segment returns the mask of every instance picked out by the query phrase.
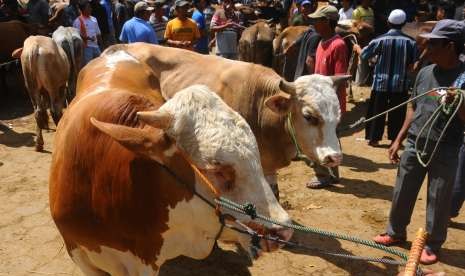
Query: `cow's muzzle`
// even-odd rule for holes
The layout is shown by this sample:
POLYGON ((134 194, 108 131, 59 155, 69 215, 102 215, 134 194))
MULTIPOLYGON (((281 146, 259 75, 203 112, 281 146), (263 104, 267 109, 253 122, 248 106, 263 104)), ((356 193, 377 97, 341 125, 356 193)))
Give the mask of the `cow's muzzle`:
MULTIPOLYGON (((266 237, 273 238, 273 239, 277 238, 282 241, 289 241, 293 234, 293 230, 291 229, 279 226, 268 227, 264 227, 263 225, 252 222, 248 222, 247 226, 254 230, 257 233, 266 237)), ((285 245, 279 241, 275 241, 264 238, 260 240, 259 245, 259 249, 265 252, 270 252, 275 251, 283 247, 285 245)))
POLYGON ((332 155, 328 155, 322 160, 324 161, 320 163, 323 165, 329 167, 335 167, 340 165, 342 161, 342 154, 330 154, 332 155))

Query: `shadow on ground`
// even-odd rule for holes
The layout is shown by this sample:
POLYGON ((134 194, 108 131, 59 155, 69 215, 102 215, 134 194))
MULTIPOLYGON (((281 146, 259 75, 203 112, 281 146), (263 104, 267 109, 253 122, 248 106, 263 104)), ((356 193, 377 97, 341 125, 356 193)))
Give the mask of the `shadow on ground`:
MULTIPOLYGON (((333 256, 330 256, 318 251, 298 248, 293 248, 287 247, 283 249, 296 254, 313 256, 317 256, 334 265, 348 272, 348 275, 397 275, 398 267, 394 265, 387 265, 383 268, 365 261, 351 260, 333 256), (355 261, 358 265, 354 265, 355 261)), ((336 239, 313 234, 307 234, 296 232, 293 237, 292 240, 302 244, 311 245, 311 247, 317 248, 325 251, 343 254, 352 254, 352 252, 346 250, 341 247, 341 243, 336 239)), ((387 254, 380 251, 378 257, 382 257, 387 254)))
MULTIPOLYGON (((396 169, 398 165, 387 163, 380 163, 374 162, 370 159, 364 158, 364 157, 346 154, 344 154, 343 159, 342 166, 349 167, 352 171, 357 172, 375 172, 379 170, 380 169, 396 169), (357 166, 356 167, 352 164, 357 164, 357 166)), ((387 152, 386 154, 386 161, 388 161, 387 152)))
POLYGON ((229 250, 226 250, 216 247, 207 259, 201 260, 196 260, 185 257, 179 257, 169 261, 162 266, 160 270, 160 276, 167 276, 171 275, 182 276, 218 275, 227 276, 250 276, 251 274, 248 268, 252 263, 250 259, 245 252, 237 252, 229 250))
POLYGON ((30 147, 35 146, 34 141, 35 134, 30 132, 20 133, 17 132, 0 122, 0 144, 10 147, 16 147, 14 148, 25 146, 30 147))

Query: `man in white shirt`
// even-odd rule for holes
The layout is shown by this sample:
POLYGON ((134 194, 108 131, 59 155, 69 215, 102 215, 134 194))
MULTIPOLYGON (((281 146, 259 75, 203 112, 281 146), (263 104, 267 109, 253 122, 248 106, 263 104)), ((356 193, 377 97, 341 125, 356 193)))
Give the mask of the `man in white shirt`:
POLYGON ((342 3, 342 7, 339 11, 339 21, 352 19, 352 14, 354 10, 353 11, 352 5, 352 1, 350 0, 343 0, 342 3))
POLYGON ((102 45, 101 34, 97 21, 95 17, 91 16, 91 7, 88 1, 79 4, 79 9, 81 10, 81 14, 73 23, 73 27, 80 31, 81 36, 84 42, 84 49, 83 66, 85 65, 93 59, 99 56, 101 52, 100 50, 102 45))

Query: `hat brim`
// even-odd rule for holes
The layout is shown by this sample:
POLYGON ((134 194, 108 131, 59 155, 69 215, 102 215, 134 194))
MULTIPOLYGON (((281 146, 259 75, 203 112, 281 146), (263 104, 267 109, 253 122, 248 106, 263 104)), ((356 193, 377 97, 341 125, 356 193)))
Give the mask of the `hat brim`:
POLYGON ((309 14, 308 17, 312 19, 326 18, 326 16, 318 13, 311 13, 313 14, 309 14))
POLYGON ((419 34, 420 37, 428 39, 446 39, 449 37, 434 34, 432 33, 422 33, 424 34, 419 34))

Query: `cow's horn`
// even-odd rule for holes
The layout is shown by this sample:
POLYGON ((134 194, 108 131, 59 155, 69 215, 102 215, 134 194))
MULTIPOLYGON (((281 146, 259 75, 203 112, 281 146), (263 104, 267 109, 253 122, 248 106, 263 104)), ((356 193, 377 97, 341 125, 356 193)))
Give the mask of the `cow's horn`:
POLYGON ((291 95, 295 95, 296 93, 296 88, 294 83, 286 81, 286 80, 281 79, 279 86, 280 89, 285 92, 291 95))
POLYGON ((270 24, 274 22, 274 18, 269 18, 271 19, 266 20, 266 23, 270 24))
POLYGON ((338 75, 336 76, 332 76, 330 77, 333 83, 333 85, 336 89, 337 88, 342 84, 351 79, 352 76, 350 75, 338 75))
POLYGON ((152 111, 145 111, 137 112, 138 119, 139 119, 147 124, 159 129, 165 129, 169 128, 172 124, 173 120, 174 119, 172 115, 166 112, 163 112, 156 110, 152 111))

